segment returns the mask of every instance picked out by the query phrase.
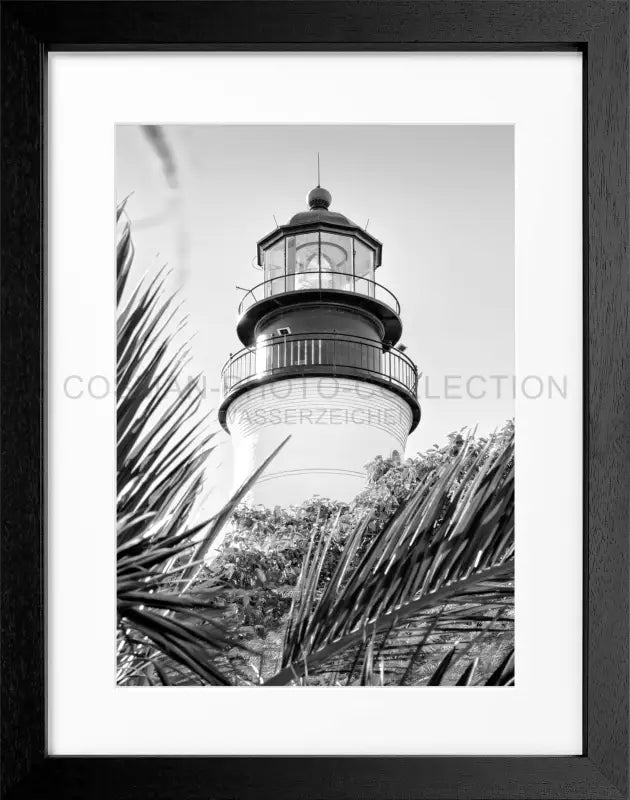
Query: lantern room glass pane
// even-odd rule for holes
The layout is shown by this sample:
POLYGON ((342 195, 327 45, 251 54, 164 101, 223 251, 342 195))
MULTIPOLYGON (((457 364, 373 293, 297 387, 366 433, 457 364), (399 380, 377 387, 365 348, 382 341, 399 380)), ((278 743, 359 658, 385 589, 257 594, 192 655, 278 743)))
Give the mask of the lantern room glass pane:
POLYGON ((284 279, 285 269, 285 240, 282 239, 264 252, 264 270, 265 290, 265 296, 273 295, 285 291, 285 283, 284 279))
POLYGON ((319 232, 314 232, 287 237, 287 291, 315 288, 319 288, 320 252, 319 232))
POLYGON ((288 273, 297 273, 309 271, 319 271, 319 233, 315 232, 289 237, 288 241, 289 245, 288 250, 288 273))
POLYGON ((330 275, 322 275, 323 288, 330 288, 348 291, 353 291, 352 273, 353 269, 353 241, 351 237, 322 231, 321 238, 321 258, 322 272, 330 272, 330 275))
POLYGON ((295 275, 295 282, 294 286, 295 290, 315 289, 319 288, 320 282, 320 273, 316 271, 309 271, 307 272, 301 272, 295 275))
POLYGON ((322 232, 321 237, 321 257, 322 269, 337 272, 352 274, 352 238, 332 233, 322 232))
POLYGON ((353 237, 323 230, 288 236, 265 252, 265 281, 273 281, 265 288, 265 296, 281 292, 308 289, 333 289, 358 292, 374 297, 374 251, 361 241, 353 237))
POLYGON ((355 291, 374 297, 374 253, 369 247, 359 240, 354 239, 354 263, 355 285, 355 291))

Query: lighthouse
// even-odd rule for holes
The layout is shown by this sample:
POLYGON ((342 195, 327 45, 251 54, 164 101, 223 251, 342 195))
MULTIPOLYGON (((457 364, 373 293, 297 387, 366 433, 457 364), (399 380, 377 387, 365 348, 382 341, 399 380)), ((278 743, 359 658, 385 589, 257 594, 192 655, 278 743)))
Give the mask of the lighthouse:
POLYGON ((402 456, 408 435, 420 423, 416 366, 398 345, 403 330, 398 299, 374 278, 382 258, 382 243, 342 214, 331 210, 332 196, 319 185, 307 195, 308 208, 295 214, 288 223, 277 227, 257 243, 257 263, 265 278, 241 298, 236 332, 244 347, 230 356, 221 373, 222 397, 218 419, 233 441, 235 485, 239 487, 284 439, 291 437, 254 486, 249 501, 271 507, 297 504, 315 495, 348 502, 365 487, 366 465, 377 456, 390 457, 395 450, 402 456))

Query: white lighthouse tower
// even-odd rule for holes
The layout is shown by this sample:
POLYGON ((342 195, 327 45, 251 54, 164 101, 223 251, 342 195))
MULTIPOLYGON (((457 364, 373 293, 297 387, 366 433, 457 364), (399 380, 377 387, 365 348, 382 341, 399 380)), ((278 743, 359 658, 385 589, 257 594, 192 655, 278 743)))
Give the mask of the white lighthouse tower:
POLYGON ((330 211, 331 194, 319 186, 308 193, 308 210, 298 213, 258 242, 258 264, 264 271, 264 281, 249 291, 240 303, 237 333, 245 348, 230 357, 222 372, 222 400, 218 418, 233 440, 236 485, 241 485, 284 438, 292 436, 253 488, 250 500, 269 506, 297 504, 316 494, 336 500, 350 500, 365 486, 365 465, 379 455, 387 457, 395 450, 403 454, 408 434, 420 422, 416 366, 396 345, 402 333, 399 300, 373 279, 381 262, 382 244, 342 214, 330 211))

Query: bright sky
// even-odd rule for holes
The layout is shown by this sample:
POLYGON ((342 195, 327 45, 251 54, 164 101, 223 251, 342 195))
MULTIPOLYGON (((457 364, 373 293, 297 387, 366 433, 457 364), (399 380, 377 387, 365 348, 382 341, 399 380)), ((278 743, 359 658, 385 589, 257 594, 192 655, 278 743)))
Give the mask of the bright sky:
MULTIPOLYGON (((253 266, 257 240, 275 228, 274 213, 280 225, 306 206, 305 195, 317 183, 316 158, 321 157, 321 184, 333 194, 332 208, 364 226, 383 243, 383 261, 375 279, 395 293, 400 302, 403 325, 402 342, 422 373, 419 387, 422 421, 408 441, 407 456, 442 441, 453 430, 476 425, 481 433, 489 432, 514 415, 514 400, 505 383, 489 377, 514 374, 514 191, 513 128, 509 126, 162 126, 151 140, 139 126, 118 126, 116 148, 116 199, 132 194, 127 206, 136 248, 134 276, 169 263, 174 288, 180 288, 194 341, 195 369, 205 374, 208 412, 217 407, 220 369, 230 353, 241 348, 235 332, 237 305, 243 293, 234 287, 251 287, 264 278, 253 266), (471 393, 485 397, 473 398, 465 389, 471 377, 471 393)), ((227 493, 231 482, 231 454, 228 434, 220 434, 221 445, 211 463, 216 503, 227 493)))

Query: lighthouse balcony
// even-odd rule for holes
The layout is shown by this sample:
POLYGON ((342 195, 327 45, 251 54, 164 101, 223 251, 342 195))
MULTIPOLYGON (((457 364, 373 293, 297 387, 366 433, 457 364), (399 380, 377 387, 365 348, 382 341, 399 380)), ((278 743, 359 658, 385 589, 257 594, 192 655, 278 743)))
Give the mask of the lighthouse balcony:
POLYGON ((307 304, 345 305, 363 311, 379 321, 382 326, 384 341, 391 345, 398 341, 402 332, 402 324, 400 318, 400 304, 393 293, 370 278, 343 272, 319 270, 284 274, 264 281, 247 292, 239 306, 238 335, 243 344, 250 345, 255 338, 259 321, 280 310, 307 304))
POLYGON ((330 291, 352 293, 376 300, 392 309, 398 316, 400 312, 400 305, 394 294, 380 284, 371 279, 362 276, 339 272, 323 270, 312 270, 286 274, 266 280, 249 290, 242 299, 239 305, 239 314, 243 314, 253 305, 265 299, 296 292, 309 291, 329 292, 330 291))
POLYGON ((412 409, 414 429, 420 418, 420 409, 417 399, 417 369, 414 363, 401 351, 394 348, 386 349, 381 342, 358 336, 334 333, 313 333, 306 335, 295 335, 277 336, 258 342, 255 346, 243 349, 231 356, 222 371, 222 401, 219 413, 220 422, 224 427, 227 409, 233 399, 254 386, 289 378, 313 376, 324 378, 352 378, 385 387, 406 399, 412 409))

